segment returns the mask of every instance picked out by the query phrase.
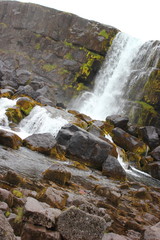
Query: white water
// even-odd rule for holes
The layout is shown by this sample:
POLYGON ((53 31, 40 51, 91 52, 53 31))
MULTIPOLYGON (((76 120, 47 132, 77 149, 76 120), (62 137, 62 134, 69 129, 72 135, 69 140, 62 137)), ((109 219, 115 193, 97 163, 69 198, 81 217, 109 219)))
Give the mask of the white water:
POLYGON ((60 128, 69 122, 60 116, 53 118, 53 117, 45 108, 38 106, 34 107, 28 116, 23 119, 18 126, 14 130, 10 128, 8 119, 5 113, 7 109, 12 107, 17 104, 16 103, 17 99, 13 100, 12 100, 5 98, 1 98, 0 101, 1 110, 0 113, 0 129, 4 129, 8 131, 16 133, 19 136, 23 139, 35 133, 51 133, 55 138, 60 128))
POLYGON ((107 55, 104 63, 97 77, 96 76, 95 84, 93 92, 86 92, 81 95, 74 103, 73 108, 83 113, 88 115, 94 119, 103 120, 109 115, 116 114, 120 113, 122 108, 123 103, 122 95, 122 91, 128 79, 127 78, 129 75, 132 67, 132 63, 136 56, 139 50, 143 43, 143 42, 138 39, 129 36, 123 33, 118 33, 112 44, 112 45, 107 55))

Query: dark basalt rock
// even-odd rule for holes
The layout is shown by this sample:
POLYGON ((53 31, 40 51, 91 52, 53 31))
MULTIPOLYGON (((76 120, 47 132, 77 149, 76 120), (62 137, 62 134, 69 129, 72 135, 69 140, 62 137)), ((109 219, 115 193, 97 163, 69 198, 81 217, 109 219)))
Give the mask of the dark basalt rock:
POLYGON ((110 115, 112 116, 108 116, 106 119, 106 123, 107 121, 108 123, 113 125, 114 127, 118 127, 123 129, 126 130, 128 126, 127 125, 129 121, 129 118, 127 117, 123 117, 119 115, 110 115))
POLYGON ((6 131, 4 130, 0 130, 0 144, 1 144, 8 147, 15 149, 18 149, 22 144, 22 139, 17 135, 11 132, 6 131))
POLYGON ((110 177, 114 179, 123 180, 127 179, 126 178, 126 173, 122 166, 120 164, 118 160, 114 157, 109 155, 105 161, 102 166, 102 174, 108 177, 110 177))
POLYGON ((158 146, 159 144, 160 143, 158 134, 155 127, 151 126, 146 126, 144 127, 140 127, 139 130, 139 134, 142 139, 150 148, 152 150, 158 146))
POLYGON ((124 149, 124 150, 129 151, 143 155, 145 154, 147 149, 147 145, 143 142, 141 141, 137 138, 131 135, 120 128, 116 127, 118 128, 114 128, 112 132, 113 134, 113 140, 116 144, 124 149))
POLYGON ((160 161, 160 146, 157 147, 150 153, 153 158, 157 161, 160 161))
POLYGON ((149 164, 149 172, 153 178, 159 179, 160 181, 160 162, 158 162, 160 161, 149 164))
POLYGON ((44 133, 42 134, 34 134, 28 137, 23 140, 23 145, 34 151, 37 151, 44 154, 49 155, 51 154, 51 150, 55 147, 56 143, 56 141, 54 137, 54 136, 49 133, 44 133))
POLYGON ((103 163, 111 152, 113 148, 113 146, 107 142, 102 140, 94 135, 74 125, 69 124, 62 127, 62 128, 59 132, 56 139, 58 144, 63 145, 61 146, 65 147, 67 156, 74 160, 77 160, 95 168, 100 169, 101 169, 103 163))

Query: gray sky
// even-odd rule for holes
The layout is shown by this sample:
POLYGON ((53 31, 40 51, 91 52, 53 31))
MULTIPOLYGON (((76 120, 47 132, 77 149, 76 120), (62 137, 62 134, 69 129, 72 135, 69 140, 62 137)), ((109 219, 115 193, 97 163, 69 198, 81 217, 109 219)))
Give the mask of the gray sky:
POLYGON ((33 2, 38 4, 65 11, 74 13, 82 17, 93 20, 110 25, 114 26, 122 31, 131 35, 134 37, 139 38, 145 40, 160 40, 160 0, 28 0, 30 1, 25 0, 21 0, 21 2, 33 2))

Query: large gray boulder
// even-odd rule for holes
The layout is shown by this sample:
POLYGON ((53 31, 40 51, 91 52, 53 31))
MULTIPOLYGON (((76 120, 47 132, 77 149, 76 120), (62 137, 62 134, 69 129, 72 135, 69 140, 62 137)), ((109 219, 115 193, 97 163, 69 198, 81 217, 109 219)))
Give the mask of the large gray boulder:
POLYGON ((60 232, 64 239, 69 240, 94 240, 98 240, 102 239, 104 232, 106 229, 106 223, 104 219, 95 215, 89 214, 75 207, 71 207, 65 211, 59 216, 58 221, 58 231, 60 232))
POLYGON ((68 124, 61 128, 61 129, 58 134, 56 139, 58 144, 62 145, 65 148, 67 156, 74 160, 77 160, 97 169, 102 169, 102 165, 103 163, 111 152, 113 148, 113 146, 107 142, 84 130, 76 126, 69 124, 68 124))

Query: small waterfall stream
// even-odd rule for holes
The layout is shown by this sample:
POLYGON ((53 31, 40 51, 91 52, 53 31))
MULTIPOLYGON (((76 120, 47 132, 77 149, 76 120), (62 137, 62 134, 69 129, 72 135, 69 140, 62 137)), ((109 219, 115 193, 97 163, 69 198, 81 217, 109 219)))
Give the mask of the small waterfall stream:
POLYGON ((62 117, 61 116, 57 116, 53 118, 50 112, 48 112, 46 108, 38 106, 35 106, 27 117, 24 118, 16 128, 16 132, 10 128, 8 119, 5 113, 7 109, 12 107, 16 105, 16 103, 17 99, 13 100, 12 100, 5 98, 1 98, 0 101, 1 110, 0 117, 0 129, 4 129, 15 133, 18 135, 23 139, 35 133, 50 133, 55 136, 56 136, 61 127, 68 123, 68 121, 62 117))

